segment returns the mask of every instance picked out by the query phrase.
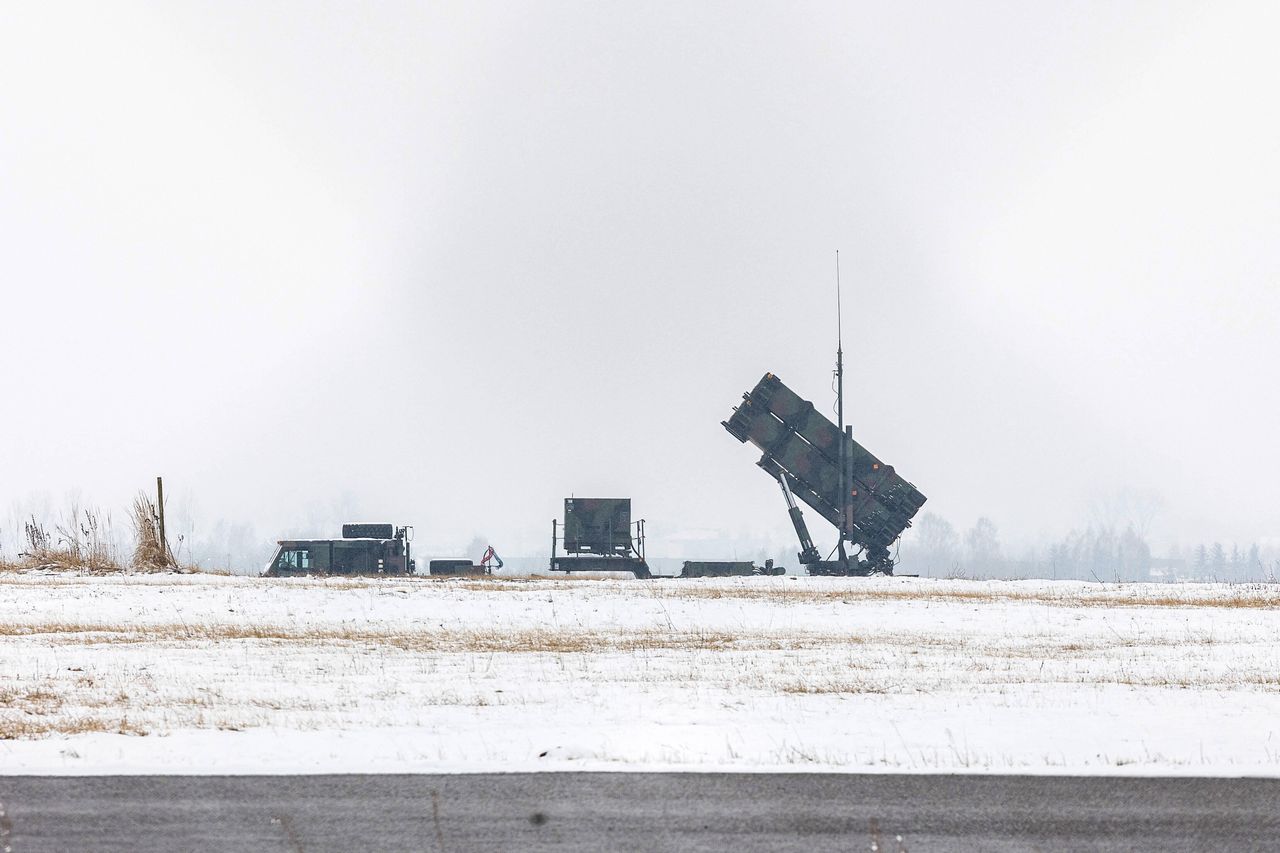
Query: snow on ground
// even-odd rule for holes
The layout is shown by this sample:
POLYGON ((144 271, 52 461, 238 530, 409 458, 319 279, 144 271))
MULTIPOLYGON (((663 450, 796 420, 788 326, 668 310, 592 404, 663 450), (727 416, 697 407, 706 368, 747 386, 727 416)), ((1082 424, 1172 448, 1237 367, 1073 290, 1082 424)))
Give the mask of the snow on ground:
POLYGON ((906 579, 764 578, 642 581, 518 579, 280 580, 208 576, 86 576, 0 574, 0 773, 132 773, 435 772, 612 769, 765 770, 1280 775, 1280 588, 1266 585, 1130 585, 906 579))

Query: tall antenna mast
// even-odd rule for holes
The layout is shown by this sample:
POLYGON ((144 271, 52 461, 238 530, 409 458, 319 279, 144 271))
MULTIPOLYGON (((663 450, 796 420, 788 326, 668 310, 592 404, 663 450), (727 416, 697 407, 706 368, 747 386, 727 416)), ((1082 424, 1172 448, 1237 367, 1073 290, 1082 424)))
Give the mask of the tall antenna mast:
POLYGON ((837 374, 837 405, 838 425, 842 435, 844 431, 843 402, 843 365, 842 342, 842 307, 839 258, 839 251, 836 250, 837 307, 838 328, 837 333, 838 342, 836 376, 837 374))
POLYGON ((842 305, 839 260, 839 251, 836 250, 837 308, 837 320, 838 324, 837 337, 838 344, 836 369, 837 389, 837 414, 840 437, 838 458, 839 468, 840 522, 839 529, 840 535, 839 550, 842 561, 847 562, 844 543, 849 534, 848 521, 849 486, 847 480, 847 458, 843 404, 843 360, 842 337, 842 305))

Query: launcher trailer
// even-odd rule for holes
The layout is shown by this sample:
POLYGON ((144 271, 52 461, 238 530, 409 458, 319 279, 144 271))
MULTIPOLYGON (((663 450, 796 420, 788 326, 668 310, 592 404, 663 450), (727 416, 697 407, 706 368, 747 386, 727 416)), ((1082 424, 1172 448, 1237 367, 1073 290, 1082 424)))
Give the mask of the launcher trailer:
POLYGON ((841 430, 772 374, 768 372, 722 425, 741 442, 750 442, 764 453, 757 464, 779 483, 801 548, 798 559, 813 575, 866 575, 893 572, 894 562, 889 550, 927 499, 922 493, 853 439, 851 426, 841 430), (840 536, 836 548, 838 559, 822 558, 811 538, 797 498, 838 529, 840 536), (861 552, 851 557, 846 550, 846 542, 861 552))

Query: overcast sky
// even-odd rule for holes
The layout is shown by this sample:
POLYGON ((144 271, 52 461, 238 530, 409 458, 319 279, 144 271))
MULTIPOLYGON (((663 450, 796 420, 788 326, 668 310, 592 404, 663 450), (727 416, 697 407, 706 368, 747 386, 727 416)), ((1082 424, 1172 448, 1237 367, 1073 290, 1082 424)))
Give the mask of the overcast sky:
POLYGON ((746 541, 790 536, 781 495, 719 422, 766 370, 827 408, 835 347, 834 250, 842 251, 849 416, 859 440, 928 495, 928 508, 963 528, 988 514, 1008 541, 1058 535, 1090 521, 1091 506, 1127 488, 1161 497, 1153 533, 1160 542, 1279 537, 1280 364, 1280 5, 1272 3, 602 3, 168 3, 4 3, 0 17, 0 284, 3 288, 0 500, 11 506, 72 493, 119 510, 159 473, 202 522, 249 521, 267 539, 333 512, 414 525, 429 549, 461 546, 479 532, 510 553, 543 551, 564 496, 631 496, 662 554, 714 532, 746 541))

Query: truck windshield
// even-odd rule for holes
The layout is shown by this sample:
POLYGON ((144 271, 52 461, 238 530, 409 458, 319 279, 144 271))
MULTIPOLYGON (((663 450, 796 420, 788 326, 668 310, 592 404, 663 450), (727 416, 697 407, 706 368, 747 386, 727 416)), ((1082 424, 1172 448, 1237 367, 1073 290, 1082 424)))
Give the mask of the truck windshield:
POLYGON ((311 568, 311 555, 309 549, 284 549, 279 555, 275 565, 276 569, 293 570, 303 570, 311 568))

